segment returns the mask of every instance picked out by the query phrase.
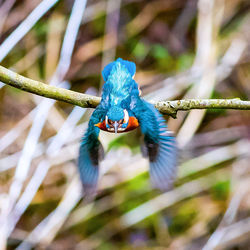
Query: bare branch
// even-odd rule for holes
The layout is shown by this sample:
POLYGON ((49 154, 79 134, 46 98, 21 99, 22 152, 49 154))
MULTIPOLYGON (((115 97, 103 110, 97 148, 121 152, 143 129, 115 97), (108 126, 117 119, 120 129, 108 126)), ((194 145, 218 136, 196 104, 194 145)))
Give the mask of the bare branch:
POLYGON ((0 81, 4 82, 4 83, 19 89, 32 93, 49 98, 57 100, 62 101, 82 107, 86 108, 89 107, 93 108, 97 106, 100 102, 100 98, 89 95, 79 93, 50 85, 45 84, 22 76, 1 66, 0 67, 0 81))
POLYGON ((175 115, 178 111, 182 110, 183 111, 187 111, 193 109, 235 109, 246 110, 250 110, 250 101, 243 101, 238 98, 233 98, 235 99, 189 99, 185 100, 165 101, 159 102, 155 104, 155 107, 162 113, 166 114, 175 115))
MULTIPOLYGON (((0 81, 4 82, 4 83, 19 89, 42 96, 60 101, 62 101, 85 108, 95 108, 100 102, 100 97, 84 94, 61 88, 45 84, 22 76, 1 66, 0 67, 0 81)), ((161 113, 170 115, 175 117, 178 110, 187 111, 193 109, 231 109, 246 110, 250 110, 250 101, 243 101, 238 98, 233 99, 192 99, 186 100, 164 101, 159 102, 155 103, 155 106, 161 113)))

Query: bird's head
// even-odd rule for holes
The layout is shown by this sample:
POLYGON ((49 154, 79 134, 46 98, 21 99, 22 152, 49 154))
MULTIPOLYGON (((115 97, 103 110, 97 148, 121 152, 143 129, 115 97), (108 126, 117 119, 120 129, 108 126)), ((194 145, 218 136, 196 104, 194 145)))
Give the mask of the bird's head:
POLYGON ((105 119, 94 125, 96 126, 102 130, 114 133, 120 133, 130 131, 138 127, 139 123, 137 119, 133 116, 129 116, 129 112, 127 110, 117 106, 114 106, 110 108, 106 114, 105 119))
POLYGON ((105 123, 107 131, 116 133, 125 131, 128 125, 129 121, 129 115, 127 110, 117 106, 112 106, 108 111, 105 117, 105 123))

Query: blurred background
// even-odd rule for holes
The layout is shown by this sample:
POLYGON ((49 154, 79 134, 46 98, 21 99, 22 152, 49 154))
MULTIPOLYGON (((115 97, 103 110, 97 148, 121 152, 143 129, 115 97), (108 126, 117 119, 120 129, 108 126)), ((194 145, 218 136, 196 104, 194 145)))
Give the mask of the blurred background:
MULTIPOLYGON (((141 156, 139 131, 117 136, 103 132, 100 136, 107 154, 101 165, 101 176, 98 195, 92 203, 86 203, 83 199, 76 166, 79 144, 92 111, 26 93, 0 83, 0 249, 177 249, 250 249, 250 112, 235 110, 193 110, 189 112, 179 112, 176 119, 166 117, 169 126, 176 134, 180 149, 178 177, 175 187, 171 192, 161 193, 151 188, 148 172, 148 161, 141 156)), ((135 79, 139 84, 144 98, 151 101, 193 98, 233 98, 250 99, 250 2, 246 0, 158 0, 151 1, 133 0, 32 0, 0 0, 0 64, 30 78, 54 85, 93 95, 100 95, 102 87, 101 71, 106 64, 118 57, 136 62, 137 68, 135 79)))

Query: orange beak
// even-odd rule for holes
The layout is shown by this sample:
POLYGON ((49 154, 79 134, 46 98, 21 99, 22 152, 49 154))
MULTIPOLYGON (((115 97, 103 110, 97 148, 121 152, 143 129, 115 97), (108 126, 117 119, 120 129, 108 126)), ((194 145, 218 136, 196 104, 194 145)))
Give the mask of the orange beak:
POLYGON ((102 123, 101 122, 93 125, 97 127, 100 128, 102 123))
POLYGON ((102 122, 100 122, 94 125, 95 126, 101 129, 101 130, 105 130, 106 132, 107 128, 106 130, 106 125, 105 120, 102 122))

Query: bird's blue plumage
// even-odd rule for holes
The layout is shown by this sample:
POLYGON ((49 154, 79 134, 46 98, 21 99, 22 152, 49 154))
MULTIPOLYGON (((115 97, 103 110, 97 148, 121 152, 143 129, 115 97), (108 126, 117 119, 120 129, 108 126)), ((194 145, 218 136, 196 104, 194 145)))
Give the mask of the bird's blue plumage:
POLYGON ((107 116, 110 118, 108 119, 115 120, 117 121, 122 119, 124 115, 123 109, 121 107, 117 106, 111 106, 107 113, 107 116))
POLYGON ((126 108, 129 106, 131 97, 133 95, 139 96, 138 85, 133 79, 133 75, 135 74, 135 64, 131 62, 123 60, 119 57, 117 60, 107 65, 104 69, 102 73, 105 81, 106 81, 103 87, 102 101, 103 100, 102 104, 107 108, 115 106, 118 106, 122 108, 126 108))
POLYGON ((81 178, 86 195, 93 194, 96 190, 99 172, 99 162, 101 159, 102 146, 98 139, 100 129, 111 132, 125 132, 135 128, 140 125, 141 131, 144 136, 144 145, 142 149, 143 153, 149 158, 150 164, 150 175, 153 186, 162 190, 166 190, 170 188, 174 181, 176 174, 177 149, 175 137, 168 130, 162 115, 150 104, 140 98, 139 93, 138 84, 132 79, 135 73, 136 67, 134 63, 118 58, 117 60, 107 65, 102 72, 105 83, 103 87, 102 99, 100 104, 93 113, 89 122, 88 129, 84 136, 81 144, 78 164, 81 178))
POLYGON ((171 188, 175 179, 177 170, 176 166, 177 158, 177 146, 175 138, 172 132, 168 131, 165 121, 159 111, 155 109, 153 105, 141 99, 140 98, 136 106, 133 110, 140 124, 141 130, 144 136, 144 141, 145 143, 143 151, 149 158, 150 164, 150 175, 152 183, 154 187, 165 191, 171 188))
POLYGON ((96 190, 95 189, 97 185, 99 173, 99 160, 103 158, 103 149, 101 144, 98 139, 100 129, 94 125, 103 117, 103 111, 99 106, 93 113, 89 121, 88 128, 82 140, 79 153, 78 166, 81 181, 82 181, 85 194, 88 196, 90 196, 94 194, 96 190))
POLYGON ((119 63, 122 65, 124 65, 126 69, 129 73, 132 78, 134 76, 136 71, 136 67, 135 63, 118 58, 116 61, 110 63, 106 66, 104 68, 102 72, 102 76, 103 76, 105 82, 108 81, 108 78, 111 73, 111 71, 114 67, 116 65, 119 63))

